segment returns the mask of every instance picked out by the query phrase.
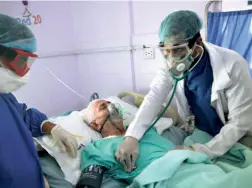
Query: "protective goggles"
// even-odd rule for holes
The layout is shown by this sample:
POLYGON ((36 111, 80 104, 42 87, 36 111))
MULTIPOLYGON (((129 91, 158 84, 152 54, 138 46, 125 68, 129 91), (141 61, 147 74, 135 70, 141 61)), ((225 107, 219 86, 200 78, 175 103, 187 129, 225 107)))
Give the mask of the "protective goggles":
POLYGON ((19 76, 22 77, 29 71, 32 64, 38 56, 35 54, 21 50, 12 48, 5 47, 0 45, 0 65, 4 66, 3 67, 8 69, 15 73, 19 76))
POLYGON ((160 44, 159 42, 159 48, 161 52, 166 59, 169 58, 173 58, 177 60, 183 59, 184 57, 188 55, 191 51, 188 46, 188 43, 185 43, 180 45, 172 46, 168 46, 165 44, 161 42, 160 44))

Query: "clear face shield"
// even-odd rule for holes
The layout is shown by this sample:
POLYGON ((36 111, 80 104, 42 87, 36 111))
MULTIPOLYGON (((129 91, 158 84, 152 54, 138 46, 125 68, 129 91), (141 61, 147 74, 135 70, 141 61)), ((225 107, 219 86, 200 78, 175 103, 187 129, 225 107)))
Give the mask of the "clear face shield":
MULTIPOLYGON (((194 57, 193 58, 192 54, 196 46, 198 46, 199 45, 194 45, 193 48, 190 49, 188 45, 188 43, 186 43, 174 46, 169 46, 165 44, 161 43, 159 44, 159 48, 164 58, 166 64, 170 71, 170 72, 175 78, 180 76, 183 73, 187 71, 191 71, 192 70, 194 66, 192 68, 191 66, 194 61, 200 54, 198 54, 194 57)), ((202 56, 204 51, 202 47, 200 46, 199 46, 202 50, 201 56, 198 60, 196 64, 198 63, 202 56)))

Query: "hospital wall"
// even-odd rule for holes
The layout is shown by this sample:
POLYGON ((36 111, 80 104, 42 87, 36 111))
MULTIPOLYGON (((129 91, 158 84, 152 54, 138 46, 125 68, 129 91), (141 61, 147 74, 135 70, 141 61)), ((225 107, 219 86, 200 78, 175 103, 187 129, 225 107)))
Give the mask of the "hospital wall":
POLYGON ((75 36, 77 40, 77 48, 83 53, 77 55, 79 70, 81 71, 80 78, 80 83, 82 86, 82 93, 89 99, 93 92, 97 92, 102 97, 113 95, 117 95, 119 91, 132 90, 132 85, 131 54, 129 50, 130 46, 130 15, 128 3, 127 1, 123 2, 115 2, 71 2, 71 8, 73 13, 74 28, 75 36))
POLYGON ((223 0, 222 5, 223 12, 224 11, 230 11, 243 10, 252 9, 252 5, 248 5, 248 0, 223 0))
MULTIPOLYGON (((146 46, 151 45, 155 45, 159 43, 159 40, 157 35, 158 29, 162 20, 170 13, 177 10, 191 10, 197 12, 199 16, 203 19, 205 7, 208 1, 167 1, 163 2, 133 2, 134 26, 135 30, 133 36, 134 45, 140 45, 146 44, 146 46)), ((136 80, 136 88, 138 92, 145 93, 148 91, 148 87, 151 81, 160 67, 163 66, 163 61, 160 53, 157 49, 155 52, 156 56, 155 59, 144 59, 141 50, 137 50, 134 54, 134 60, 136 80)), ((221 10, 221 3, 214 3, 210 8, 210 10, 215 11, 221 10)), ((204 36, 204 29, 202 33, 204 36)))
MULTIPOLYGON (((158 41, 157 33, 159 25, 163 18, 170 12, 181 9, 187 9, 195 11, 203 18, 204 10, 207 1, 200 1, 148 2, 128 1, 115 2, 79 2, 75 1, 55 2, 47 2, 29 2, 29 9, 32 13, 41 15, 43 22, 39 25, 34 25, 30 26, 34 32, 38 40, 38 51, 41 58, 37 60, 32 67, 30 83, 20 90, 14 93, 18 99, 25 102, 32 107, 36 107, 50 116, 55 115, 73 109, 80 109, 84 107, 89 100, 92 93, 96 92, 102 97, 106 97, 112 95, 116 95, 122 91, 131 90, 143 93, 147 92, 150 83, 158 69, 164 64, 158 51, 155 51, 155 59, 144 59, 142 49, 138 48, 144 45, 157 45, 158 41), (87 100, 80 98, 64 86, 45 69, 48 68, 63 81, 76 91, 84 96, 87 100), (132 46, 135 50, 129 50, 132 46)), ((21 16, 24 11, 24 7, 21 2, 0 2, 0 12, 14 17, 21 16)), ((221 4, 210 7, 214 10, 221 10, 221 4)))
MULTIPOLYGON (((79 49, 97 49, 95 50, 103 49, 108 51, 103 53, 93 53, 78 55, 79 67, 83 70, 87 70, 86 74, 81 74, 81 79, 83 87, 83 92, 85 96, 89 96, 94 92, 98 92, 103 97, 110 95, 115 95, 122 91, 128 90, 146 93, 149 87, 150 82, 154 77, 157 71, 163 64, 160 54, 156 51, 155 59, 144 59, 143 52, 139 47, 151 45, 157 45, 159 41, 157 34, 160 22, 172 11, 183 9, 195 10, 203 19, 205 6, 208 1, 147 1, 143 2, 139 1, 132 2, 76 2, 72 3, 72 8, 75 18, 74 30, 79 41, 79 49), (131 46, 135 49, 132 52, 126 49, 131 46), (78 18, 81 18, 83 24, 78 24, 78 18)), ((221 3, 217 3, 212 5, 210 10, 221 11, 221 3)))

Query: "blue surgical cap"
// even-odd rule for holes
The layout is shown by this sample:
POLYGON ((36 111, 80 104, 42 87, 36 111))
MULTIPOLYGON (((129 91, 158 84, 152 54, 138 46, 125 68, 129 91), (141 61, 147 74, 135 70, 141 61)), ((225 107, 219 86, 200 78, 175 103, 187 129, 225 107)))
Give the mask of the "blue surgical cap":
POLYGON ((36 51, 36 41, 35 37, 30 29, 25 25, 19 22, 15 19, 6 15, 0 14, 0 45, 7 47, 20 49, 26 51, 30 52, 32 53, 36 51))
POLYGON ((167 16, 162 22, 159 29, 159 35, 160 41, 165 43, 166 44, 175 44, 179 43, 183 41, 186 41, 192 38, 199 32, 202 27, 202 22, 198 15, 195 12, 186 10, 181 10, 172 13, 167 16))

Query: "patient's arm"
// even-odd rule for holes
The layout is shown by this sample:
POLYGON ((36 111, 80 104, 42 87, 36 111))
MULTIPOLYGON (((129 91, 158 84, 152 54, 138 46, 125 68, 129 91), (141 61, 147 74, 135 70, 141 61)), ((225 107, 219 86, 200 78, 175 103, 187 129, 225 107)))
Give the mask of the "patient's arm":
POLYGON ((57 125, 52 123, 48 121, 44 123, 42 127, 42 132, 45 133, 51 133, 52 129, 57 125))

